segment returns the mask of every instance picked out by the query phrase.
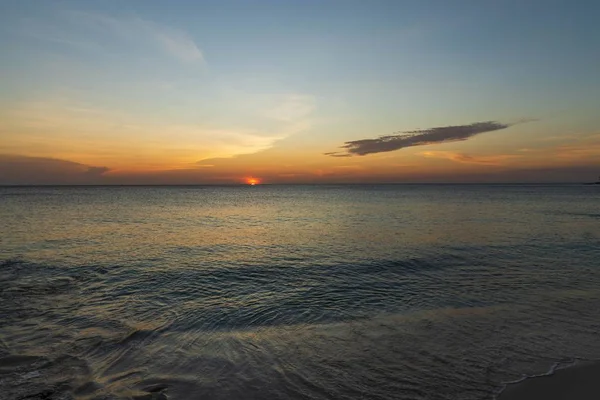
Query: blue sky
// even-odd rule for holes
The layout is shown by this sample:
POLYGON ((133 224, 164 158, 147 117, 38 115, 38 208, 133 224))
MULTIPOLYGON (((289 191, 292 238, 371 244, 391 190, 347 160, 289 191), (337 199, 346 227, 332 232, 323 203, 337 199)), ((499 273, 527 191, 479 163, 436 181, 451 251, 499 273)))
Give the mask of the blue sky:
POLYGON ((498 171, 520 168, 597 167, 596 139, 600 126, 597 110, 600 99, 600 30, 596 28, 600 5, 593 1, 225 1, 18 1, 0 2, 0 48, 3 54, 3 74, 0 78, 0 116, 9 123, 0 132, 5 139, 0 153, 19 157, 58 159, 81 165, 107 168, 105 176, 137 172, 183 170, 192 181, 234 179, 233 165, 247 172, 267 174, 275 182, 278 174, 266 160, 287 154, 291 166, 279 175, 317 177, 324 171, 336 180, 335 167, 355 171, 357 181, 372 176, 401 180, 420 171, 454 170, 461 176, 469 173, 467 160, 480 160, 470 167, 485 167, 498 171), (322 155, 348 142, 433 127, 462 126, 485 121, 498 121, 511 127, 453 143, 437 143, 380 154, 336 159, 322 155), (575 147, 587 149, 585 157, 564 152, 575 147), (202 162, 212 167, 194 171, 202 162), (391 170, 391 164, 411 167, 391 170), (511 125, 526 118, 532 122, 511 125), (523 158, 523 151, 536 154, 523 158), (541 162, 554 156, 558 161, 541 162))

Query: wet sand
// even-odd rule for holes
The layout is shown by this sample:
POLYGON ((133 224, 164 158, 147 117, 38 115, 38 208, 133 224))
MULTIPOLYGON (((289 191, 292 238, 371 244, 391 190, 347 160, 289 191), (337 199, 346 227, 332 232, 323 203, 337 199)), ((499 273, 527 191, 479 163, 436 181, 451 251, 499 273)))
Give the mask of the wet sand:
POLYGON ((557 370, 554 374, 546 376, 531 378, 515 384, 508 385, 498 398, 498 400, 594 400, 600 399, 600 362, 581 362, 571 367, 563 369, 557 370))

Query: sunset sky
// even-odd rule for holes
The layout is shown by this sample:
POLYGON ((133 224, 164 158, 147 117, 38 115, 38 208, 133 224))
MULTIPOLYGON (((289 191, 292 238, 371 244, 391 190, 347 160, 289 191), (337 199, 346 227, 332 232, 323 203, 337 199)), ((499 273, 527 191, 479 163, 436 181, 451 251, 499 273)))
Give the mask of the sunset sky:
POLYGON ((387 1, 321 0, 203 0, 72 1, 0 0, 0 43, 2 71, 0 86, 0 184, 172 184, 241 183, 251 176, 267 183, 374 182, 581 182, 596 180, 600 172, 600 2, 540 0, 391 0, 387 1))

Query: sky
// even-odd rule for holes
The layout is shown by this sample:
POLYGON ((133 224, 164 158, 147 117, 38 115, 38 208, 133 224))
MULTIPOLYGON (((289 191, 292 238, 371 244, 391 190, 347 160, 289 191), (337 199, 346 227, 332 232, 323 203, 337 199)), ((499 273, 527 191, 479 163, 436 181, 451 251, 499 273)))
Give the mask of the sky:
POLYGON ((600 167, 600 31, 597 27, 600 1, 518 0, 318 0, 130 0, 78 1, 0 0, 0 184, 238 184, 251 177, 262 183, 493 182, 582 182, 598 180, 600 167))

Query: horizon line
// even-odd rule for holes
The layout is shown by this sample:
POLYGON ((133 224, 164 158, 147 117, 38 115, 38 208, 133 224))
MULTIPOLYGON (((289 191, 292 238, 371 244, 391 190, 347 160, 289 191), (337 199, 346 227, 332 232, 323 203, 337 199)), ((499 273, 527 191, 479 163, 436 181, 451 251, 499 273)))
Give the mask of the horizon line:
POLYGON ((339 186, 343 185, 347 186, 370 185, 588 185, 599 184, 600 182, 563 182, 558 181, 554 182, 344 182, 288 183, 263 183, 254 185, 250 185, 245 183, 211 183, 153 184, 134 183, 132 184, 73 184, 69 183, 45 184, 0 184, 0 188, 23 187, 196 187, 200 186, 229 187, 249 187, 272 186, 325 186, 334 185, 339 186))

